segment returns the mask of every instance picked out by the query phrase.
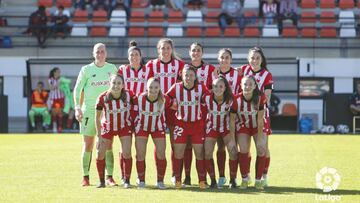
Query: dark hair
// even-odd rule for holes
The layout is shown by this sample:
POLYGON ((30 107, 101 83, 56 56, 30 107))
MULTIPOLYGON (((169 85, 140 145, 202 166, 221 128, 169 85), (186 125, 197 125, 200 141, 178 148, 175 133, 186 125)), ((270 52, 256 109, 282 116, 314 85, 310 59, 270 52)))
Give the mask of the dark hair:
POLYGON ((38 80, 37 85, 41 85, 44 86, 44 83, 42 81, 39 81, 38 80))
POLYGON ((255 89, 253 91, 252 102, 255 106, 255 108, 259 109, 257 108, 259 108, 259 104, 260 96, 261 93, 258 87, 255 77, 251 76, 244 76, 242 79, 242 81, 248 78, 251 78, 249 79, 253 80, 255 87, 255 89))
POLYGON ((224 102, 228 103, 228 104, 232 101, 233 95, 232 90, 229 84, 229 83, 226 78, 222 75, 221 75, 213 81, 213 85, 216 80, 219 80, 223 82, 225 86, 225 90, 223 94, 224 94, 224 102))
POLYGON ((188 65, 190 66, 185 66, 182 71, 181 76, 181 80, 183 75, 185 71, 186 70, 190 70, 194 72, 195 76, 194 86, 198 84, 197 72, 196 68, 192 65, 188 65))
POLYGON ((57 67, 55 67, 52 69, 51 70, 49 74, 49 78, 54 78, 54 74, 57 70, 61 70, 57 67))
POLYGON ((203 53, 204 49, 202 45, 198 42, 193 42, 190 46, 190 50, 191 48, 191 46, 199 46, 201 49, 203 53))
POLYGON ((230 48, 223 48, 219 50, 218 54, 219 56, 221 52, 225 52, 229 53, 229 54, 232 59, 232 52, 230 48))
POLYGON ((255 47, 249 49, 249 55, 250 53, 250 52, 254 52, 259 53, 262 59, 262 61, 260 65, 260 68, 263 68, 267 70, 267 62, 265 56, 261 47, 259 47, 255 46, 255 47))
POLYGON ((131 40, 129 43, 128 55, 134 50, 138 51, 140 55, 141 59, 140 64, 142 67, 145 63, 144 59, 142 58, 142 54, 141 49, 137 46, 137 42, 135 40, 131 40))
MULTIPOLYGON (((163 94, 160 88, 160 91, 159 91, 157 99, 158 99, 159 108, 165 103, 165 99, 163 94)), ((160 86, 160 82, 159 78, 155 77, 152 77, 148 79, 147 84, 150 84, 152 82, 157 82, 160 86)))
MULTIPOLYGON (((123 87, 120 94, 120 100, 124 103, 128 102, 127 101, 127 94, 125 92, 125 87, 123 87)), ((108 90, 106 94, 105 100, 103 101, 108 102, 115 99, 113 97, 113 95, 112 97, 111 91, 108 90)), ((110 82, 114 77, 116 77, 114 78, 119 77, 122 81, 125 86, 124 77, 122 75, 118 74, 112 74, 110 77, 110 82)))
MULTIPOLYGON (((202 52, 204 52, 204 48, 203 48, 202 44, 201 44, 198 42, 193 42, 190 46, 190 50, 191 52, 191 47, 194 46, 199 46, 200 47, 202 52)), ((201 62, 203 65, 205 63, 202 59, 201 62)), ((192 62, 188 63, 191 64, 191 63, 192 62)))
POLYGON ((38 10, 41 12, 45 12, 46 9, 45 6, 41 5, 39 7, 38 5, 38 10))
POLYGON ((59 9, 64 10, 65 9, 63 5, 59 5, 58 8, 59 9))

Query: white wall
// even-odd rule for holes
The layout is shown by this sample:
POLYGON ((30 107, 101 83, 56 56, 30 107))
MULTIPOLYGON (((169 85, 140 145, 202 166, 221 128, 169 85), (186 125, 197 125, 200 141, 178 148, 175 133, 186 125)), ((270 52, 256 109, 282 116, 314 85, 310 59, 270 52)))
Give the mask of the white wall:
MULTIPOLYGON (((353 93, 353 77, 360 77, 360 59, 338 59, 340 58, 328 59, 329 58, 324 59, 302 58, 300 61, 300 77, 325 77, 334 78, 334 93, 353 93)), ((321 127, 323 122, 323 99, 300 99, 299 106, 300 104, 300 118, 302 114, 309 114, 313 113, 318 115, 318 126, 321 127)))
POLYGON ((26 76, 26 62, 27 58, 19 57, 0 57, 0 75, 4 77, 4 94, 8 96, 8 111, 9 117, 27 117, 27 98, 23 97, 23 76, 26 76))
POLYGON ((353 93, 353 77, 360 77, 360 59, 343 59, 339 58, 329 59, 323 59, 302 58, 300 61, 300 77, 334 77, 334 93, 353 93), (308 63, 309 65, 309 72, 308 69, 308 63))

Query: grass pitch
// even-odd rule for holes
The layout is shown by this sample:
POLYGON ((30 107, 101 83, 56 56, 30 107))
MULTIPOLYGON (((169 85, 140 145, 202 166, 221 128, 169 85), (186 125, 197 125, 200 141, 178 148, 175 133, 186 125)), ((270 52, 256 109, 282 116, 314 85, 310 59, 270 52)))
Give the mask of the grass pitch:
MULTIPOLYGON (((98 180, 95 163, 95 152, 94 150, 90 178, 92 187, 80 187, 81 179, 80 157, 82 136, 75 134, 2 134, 0 138, 0 202, 139 202, 143 203, 152 202, 252 202, 319 202, 323 201, 360 202, 360 161, 359 156, 360 136, 344 135, 272 135, 270 139, 271 159, 269 175, 269 187, 262 191, 258 191, 252 188, 246 190, 232 189, 200 190, 197 186, 197 178, 194 161, 192 165, 192 182, 194 186, 179 190, 174 190, 170 184, 171 165, 169 157, 170 153, 168 144, 167 149, 167 158, 168 162, 165 183, 170 189, 161 191, 154 188, 156 177, 156 171, 153 159, 153 142, 149 139, 148 147, 146 177, 147 188, 142 190, 136 188, 126 189, 119 187, 108 187, 104 189, 97 189, 98 180), (316 187, 315 175, 322 167, 331 167, 337 169, 341 179, 338 189, 329 193, 324 193, 316 187)), ((119 140, 115 138, 114 143, 115 164, 114 175, 115 180, 119 182, 119 167, 118 162, 119 140)), ((135 185, 136 175, 135 158, 133 158, 133 164, 131 183, 135 185)), ((254 145, 252 153, 253 157, 251 168, 252 177, 254 177, 254 162, 255 158, 254 145)), ((135 151, 133 150, 133 157, 135 157, 135 151)), ((241 181, 238 177, 238 185, 241 181)), ((228 178, 228 171, 225 172, 228 178)))

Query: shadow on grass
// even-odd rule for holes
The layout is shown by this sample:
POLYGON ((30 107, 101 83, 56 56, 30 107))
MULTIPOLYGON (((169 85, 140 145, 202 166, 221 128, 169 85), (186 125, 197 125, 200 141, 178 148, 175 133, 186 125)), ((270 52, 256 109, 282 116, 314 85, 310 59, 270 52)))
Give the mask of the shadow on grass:
MULTIPOLYGON (((190 186, 180 189, 176 189, 173 187, 169 187, 163 191, 176 191, 174 190, 183 191, 195 192, 210 193, 226 193, 249 194, 255 194, 253 195, 262 194, 281 194, 285 195, 300 194, 317 194, 321 195, 325 194, 338 195, 360 195, 360 190, 345 190, 341 189, 328 193, 324 193, 319 189, 315 188, 293 187, 286 187, 272 186, 268 187, 263 190, 258 190, 253 187, 249 187, 248 189, 240 189, 238 188, 234 189, 230 189, 226 187, 225 187, 221 189, 201 189, 196 186, 190 186)), ((145 190, 159 190, 157 187, 151 186, 146 186, 145 190)), ((134 190, 137 187, 133 187, 134 190)))

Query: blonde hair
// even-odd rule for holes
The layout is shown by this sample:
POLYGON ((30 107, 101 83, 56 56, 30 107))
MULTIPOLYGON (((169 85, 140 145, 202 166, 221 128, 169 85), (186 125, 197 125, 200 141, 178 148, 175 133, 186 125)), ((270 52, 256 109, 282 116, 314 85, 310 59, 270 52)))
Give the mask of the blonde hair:
POLYGON ((176 52, 174 47, 174 43, 173 40, 172 40, 169 38, 162 38, 158 41, 157 45, 157 49, 160 49, 161 44, 166 43, 167 43, 171 46, 172 50, 171 57, 173 59, 181 60, 181 59, 176 52))
MULTIPOLYGON (((165 99, 163 94, 161 90, 160 88, 157 99, 158 101, 158 107, 161 108, 165 102, 165 99)), ((153 82, 157 82, 159 85, 160 87, 160 81, 159 79, 155 77, 152 77, 148 79, 147 84, 147 89, 149 89, 151 83, 153 82)))
POLYGON ((94 45, 93 48, 93 54, 95 51, 96 50, 100 47, 104 47, 106 51, 106 45, 103 43, 98 43, 94 45))

